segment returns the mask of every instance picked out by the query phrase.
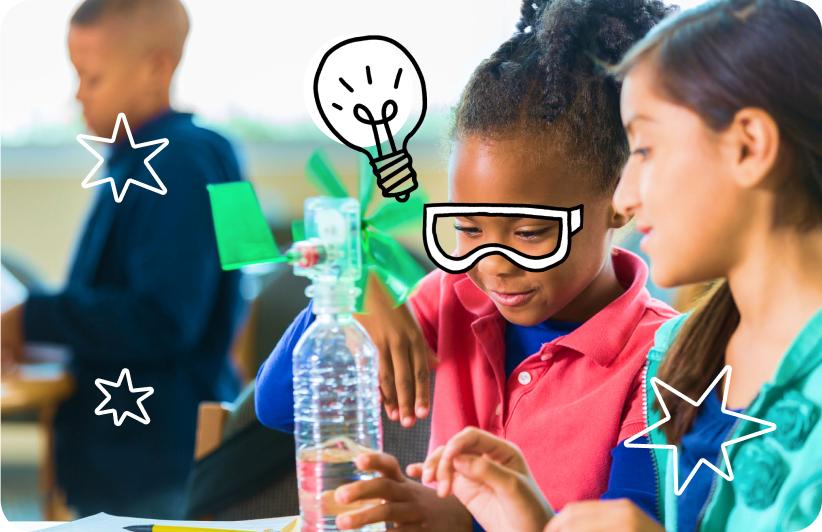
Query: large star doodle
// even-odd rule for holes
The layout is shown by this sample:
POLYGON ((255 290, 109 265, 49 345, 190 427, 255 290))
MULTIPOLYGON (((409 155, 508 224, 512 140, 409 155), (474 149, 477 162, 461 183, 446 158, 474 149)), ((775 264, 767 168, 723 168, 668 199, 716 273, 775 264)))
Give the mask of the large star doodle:
POLYGON ((775 423, 737 413, 726 408, 728 392, 732 370, 731 366, 727 364, 698 400, 694 401, 655 377, 650 378, 651 385, 665 415, 662 419, 650 427, 624 441, 624 445, 628 448, 669 449, 673 451, 673 458, 674 466, 673 470, 675 495, 681 495, 701 465, 706 465, 729 482, 733 480, 733 473, 727 450, 728 446, 737 443, 774 431, 777 427, 775 423), (680 398, 686 401, 693 406, 699 407, 702 403, 714 389, 720 380, 727 373, 725 383, 721 409, 722 413, 735 417, 767 426, 768 428, 737 438, 724 442, 721 446, 721 450, 728 473, 724 473, 716 466, 703 458, 699 460, 690 473, 681 488, 679 488, 677 446, 673 445, 651 444, 638 444, 632 443, 637 439, 647 434, 670 420, 671 416, 667 407, 659 392, 658 385, 662 386, 680 398))
POLYGON ((111 139, 82 134, 77 135, 78 142, 82 145, 99 160, 81 184, 82 188, 88 188, 109 182, 116 202, 121 203, 128 188, 131 183, 161 195, 165 195, 168 191, 148 162, 170 143, 167 138, 159 139, 138 144, 135 143, 124 113, 120 113, 117 118, 111 139), (144 164, 159 186, 159 189, 134 179, 129 178, 118 197, 114 179, 110 177, 89 182, 91 178, 104 163, 104 158, 85 142, 87 139, 111 144, 115 142, 121 121, 123 123, 131 146, 134 149, 156 145, 160 146, 145 159, 144 164))
POLYGON ((102 403, 95 409, 94 413, 99 416, 110 413, 113 415, 115 426, 121 426, 126 417, 130 417, 147 426, 150 422, 149 416, 141 402, 154 393, 153 387, 133 388, 130 373, 128 369, 124 367, 116 383, 99 378, 95 380, 95 385, 101 390, 105 397, 102 403), (105 410, 101 409, 110 401, 111 396, 107 390, 102 386, 105 385, 113 387, 119 387, 125 377, 128 384, 129 391, 134 393, 141 392, 146 392, 136 400, 137 405, 142 413, 143 417, 139 417, 131 412, 125 411, 119 418, 116 409, 112 408, 105 410))

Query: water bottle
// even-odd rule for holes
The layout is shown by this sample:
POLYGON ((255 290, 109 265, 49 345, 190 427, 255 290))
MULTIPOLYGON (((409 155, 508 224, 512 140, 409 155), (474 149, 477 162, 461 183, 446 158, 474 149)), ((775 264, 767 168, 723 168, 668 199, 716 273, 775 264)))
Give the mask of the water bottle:
MULTIPOLYGON (((361 503, 342 507, 334 501, 334 489, 345 484, 373 478, 376 474, 359 470, 353 463, 359 454, 382 450, 382 438, 379 391, 377 350, 367 333, 353 316, 358 294, 354 281, 360 275, 359 238, 359 203, 350 199, 313 198, 306 205, 306 234, 313 237, 295 246, 290 252, 300 260, 294 271, 312 278, 313 283, 306 292, 312 299, 316 319, 300 339, 293 353, 295 431, 298 489, 303 532, 336 531, 335 519, 340 513, 361 507, 361 503)), ((362 531, 375 532, 385 530, 384 524, 366 526, 362 531)))

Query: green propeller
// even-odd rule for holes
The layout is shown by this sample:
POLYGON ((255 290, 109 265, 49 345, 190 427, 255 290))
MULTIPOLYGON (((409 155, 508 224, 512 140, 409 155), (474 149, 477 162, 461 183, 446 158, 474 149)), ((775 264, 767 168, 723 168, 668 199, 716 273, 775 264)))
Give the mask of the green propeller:
MULTIPOLYGON (((374 194, 374 181, 368 158, 361 153, 359 161, 359 196, 362 230, 362 261, 363 273, 357 283, 360 293, 357 303, 357 312, 363 313, 365 290, 371 273, 377 276, 396 306, 405 302, 418 282, 424 277, 425 271, 407 251, 395 240, 394 235, 420 231, 425 200, 420 190, 404 203, 399 203, 388 198, 380 202, 371 215, 367 215, 374 194)), ((230 270, 253 264, 290 261, 291 257, 280 253, 261 210, 252 186, 248 182, 208 185, 220 258, 223 269, 230 270)), ((339 198, 349 197, 349 193, 324 151, 318 148, 306 163, 306 177, 323 195, 339 198)), ((292 221, 292 235, 295 242, 305 240, 303 220, 292 221)))

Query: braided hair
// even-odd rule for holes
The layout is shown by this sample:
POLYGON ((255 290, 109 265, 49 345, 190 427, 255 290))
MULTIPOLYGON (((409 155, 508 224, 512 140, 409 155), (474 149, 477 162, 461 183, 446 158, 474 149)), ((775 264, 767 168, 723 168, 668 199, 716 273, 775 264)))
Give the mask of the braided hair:
POLYGON ((570 164, 585 168, 603 193, 613 192, 628 155, 628 144, 620 118, 618 82, 601 66, 619 62, 631 46, 645 35, 655 24, 678 8, 666 5, 660 0, 541 0, 524 0, 515 33, 475 70, 454 111, 451 139, 457 139, 464 135, 477 135, 490 141, 521 135, 546 141, 546 152, 559 154, 570 164))

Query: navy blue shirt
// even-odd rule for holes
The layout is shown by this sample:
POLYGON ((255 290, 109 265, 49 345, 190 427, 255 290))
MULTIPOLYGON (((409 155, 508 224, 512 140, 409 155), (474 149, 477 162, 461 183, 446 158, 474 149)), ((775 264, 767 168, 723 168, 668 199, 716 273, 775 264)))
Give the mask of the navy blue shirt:
MULTIPOLYGON (((684 436, 678 450, 678 473, 680 485, 685 482, 696 464, 703 458, 718 466, 721 454, 721 446, 729 437, 736 424, 737 418, 722 413, 720 401, 714 390, 701 405, 692 429, 684 436)), ((629 498, 652 517, 659 521, 659 505, 664 503, 657 500, 656 483, 653 467, 652 449, 627 448, 621 444, 611 452, 613 459, 608 490, 603 499, 629 498)), ((714 471, 703 465, 697 471, 681 495, 677 497, 677 531, 682 532, 695 532, 700 515, 707 502, 717 475, 714 471)), ((649 444, 649 438, 643 437, 636 440, 636 444, 649 444)))
MULTIPOLYGON (((168 190, 164 196, 131 184, 121 203, 116 203, 109 183, 88 190, 95 198, 64 287, 56 293, 32 294, 23 308, 25 340, 68 345, 72 352, 69 368, 76 381, 75 395, 59 407, 55 421, 57 482, 66 491, 67 501, 81 516, 98 513, 175 519, 182 511, 185 484, 193 459, 198 404, 206 400, 232 401, 238 392, 238 381, 226 357, 240 311, 239 272, 221 271, 206 184, 238 181, 241 177, 237 160, 229 142, 215 133, 193 125, 191 115, 168 110, 132 132, 136 143, 165 138, 170 142, 149 163, 168 190), (93 412, 105 397, 95 385, 95 378, 116 382, 123 368, 129 369, 134 388, 153 386, 155 392, 142 402, 151 422, 146 426, 128 417, 118 428, 109 414, 98 416, 93 412)), ((89 141, 107 160, 94 179, 113 177, 119 193, 129 178, 157 186, 143 161, 157 146, 134 150, 126 139, 111 146, 89 141)), ((108 388, 113 398, 109 404, 142 415, 136 405, 137 394, 130 394, 125 383, 119 388, 108 388)), ((96 163, 89 153, 89 169, 96 163)))
POLYGON ((288 328, 269 357, 258 371, 255 392, 255 407, 257 416, 263 425, 285 432, 294 433, 293 374, 293 351, 302 335, 315 320, 315 315, 313 311, 313 299, 309 304, 295 319, 288 328))
POLYGON ((520 326, 506 321, 505 333, 506 355, 505 366, 506 378, 509 378, 519 365, 528 358, 538 352, 544 344, 566 335, 578 328, 583 323, 560 322, 547 320, 534 326, 520 326))
MULTIPOLYGON (((653 450, 642 448, 627 448, 621 443, 612 450, 612 463, 610 473, 608 490, 600 499, 609 500, 627 498, 658 522, 660 511, 657 493, 657 483, 652 454, 653 450)), ((648 438, 644 436, 638 439, 633 443, 646 445, 650 443, 648 438)))
MULTIPOLYGON (((729 439, 729 435, 739 419, 733 416, 725 414, 721 411, 721 402, 714 389, 701 405, 692 429, 683 437, 678 454, 679 478, 680 485, 684 482, 701 458, 717 466, 721 455, 721 445, 729 439)), ((695 532, 700 514, 707 501, 717 474, 707 466, 701 465, 686 488, 677 499, 678 532, 695 532)))

